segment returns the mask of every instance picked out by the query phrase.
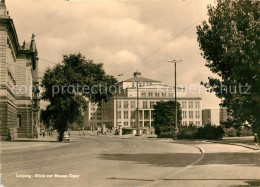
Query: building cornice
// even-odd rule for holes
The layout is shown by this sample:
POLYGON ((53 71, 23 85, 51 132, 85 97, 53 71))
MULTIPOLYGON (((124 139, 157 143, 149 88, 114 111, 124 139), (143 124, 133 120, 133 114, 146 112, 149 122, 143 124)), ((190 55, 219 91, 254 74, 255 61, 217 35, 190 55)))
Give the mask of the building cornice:
POLYGON ((15 50, 16 56, 18 55, 20 51, 20 47, 18 38, 14 24, 12 19, 8 18, 0 18, 0 23, 1 25, 5 25, 7 26, 7 30, 11 37, 10 38, 13 44, 13 46, 15 50))

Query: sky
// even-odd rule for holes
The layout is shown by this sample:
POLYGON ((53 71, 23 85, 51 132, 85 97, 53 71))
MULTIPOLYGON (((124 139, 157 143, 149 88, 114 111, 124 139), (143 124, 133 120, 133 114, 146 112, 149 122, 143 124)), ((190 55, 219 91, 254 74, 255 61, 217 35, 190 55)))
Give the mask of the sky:
POLYGON ((159 80, 166 85, 174 85, 174 65, 167 60, 184 60, 177 64, 177 85, 185 87, 188 92, 196 88, 201 91, 189 93, 192 96, 202 96, 203 108, 217 108, 220 100, 216 98, 214 94, 209 94, 200 84, 201 81, 207 81, 208 76, 214 76, 205 65, 206 61, 202 58, 197 39, 196 30, 196 26, 202 23, 203 20, 207 20, 207 4, 214 4, 214 0, 112 0, 12 0, 6 0, 6 5, 11 17, 14 21, 20 44, 25 40, 29 42, 33 32, 37 36, 35 37, 39 54, 39 66, 40 76, 42 76, 47 67, 52 67, 57 63, 61 62, 63 55, 81 52, 88 59, 92 59, 98 63, 103 63, 105 71, 111 75, 124 74, 117 79, 120 81, 130 78, 136 70, 142 73, 143 77, 159 80))

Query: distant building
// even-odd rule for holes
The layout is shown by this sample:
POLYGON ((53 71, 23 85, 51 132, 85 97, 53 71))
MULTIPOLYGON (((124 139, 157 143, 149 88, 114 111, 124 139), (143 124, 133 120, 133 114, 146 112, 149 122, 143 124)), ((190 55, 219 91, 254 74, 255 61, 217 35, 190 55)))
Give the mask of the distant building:
POLYGON ((227 108, 225 107, 220 107, 220 111, 219 118, 220 123, 225 122, 227 121, 229 114, 228 116, 227 108))
POLYGON ((0 2, 0 120, 1 118, 0 127, 1 140, 8 140, 18 137, 26 137, 31 138, 35 136, 37 137, 37 129, 39 121, 39 110, 38 67, 38 60, 35 40, 33 35, 29 43, 24 42, 22 46, 20 46, 13 21, 10 17, 6 8, 5 2, 2 0, 0 2))
MULTIPOLYGON (((153 119, 153 106, 159 101, 165 101, 174 100, 174 87, 164 85, 159 81, 154 80, 142 77, 140 72, 135 72, 133 77, 124 81, 123 81, 118 84, 121 89, 121 93, 118 94, 112 98, 106 103, 103 103, 101 107, 89 102, 88 109, 85 113, 85 118, 84 123, 86 128, 95 128, 104 124, 111 129, 115 129, 121 127, 125 133, 130 133, 134 130, 139 126, 143 131, 148 133, 152 129, 153 119)), ((201 97, 186 97, 182 89, 178 88, 177 95, 178 96, 177 101, 181 104, 182 110, 182 125, 186 125, 193 124, 197 126, 201 126, 202 124, 201 97)))
POLYGON ((219 111, 221 110, 217 109, 203 109, 202 112, 202 125, 205 126, 207 124, 218 125, 216 126, 220 125, 219 118, 219 111))

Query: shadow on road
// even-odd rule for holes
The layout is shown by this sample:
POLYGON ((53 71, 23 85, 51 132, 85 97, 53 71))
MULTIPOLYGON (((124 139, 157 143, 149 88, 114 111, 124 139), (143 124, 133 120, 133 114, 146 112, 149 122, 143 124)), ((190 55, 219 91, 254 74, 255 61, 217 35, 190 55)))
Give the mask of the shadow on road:
POLYGON ((164 167, 184 167, 192 163, 201 157, 201 154, 192 154, 184 153, 164 154, 150 154, 147 153, 143 154, 102 154, 100 158, 110 160, 130 161, 136 162, 140 164, 146 164, 159 166, 164 167))
MULTIPOLYGON (((176 153, 166 154, 150 154, 147 153, 143 154, 102 154, 100 158, 109 160, 130 161, 135 162, 141 164, 145 164, 154 165, 162 167, 184 167, 192 163, 196 160, 200 158, 201 154, 176 153)), ((203 159, 198 163, 195 165, 221 164, 232 165, 249 165, 259 167, 260 165, 260 153, 206 153, 203 159)))

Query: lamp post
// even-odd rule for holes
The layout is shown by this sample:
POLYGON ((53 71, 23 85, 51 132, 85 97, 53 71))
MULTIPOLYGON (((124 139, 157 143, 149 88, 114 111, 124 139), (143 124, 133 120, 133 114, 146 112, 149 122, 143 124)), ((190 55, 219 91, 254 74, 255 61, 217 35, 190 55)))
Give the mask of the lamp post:
MULTIPOLYGON (((118 104, 117 91, 115 96, 116 102, 116 129, 118 129, 118 104)), ((117 77, 123 76, 123 74, 118 74, 117 77)))
POLYGON ((175 130, 176 134, 178 131, 178 127, 177 122, 178 124, 177 115, 177 88, 176 85, 177 87, 176 83, 177 85, 176 72, 176 64, 177 62, 181 62, 183 60, 176 60, 178 61, 174 60, 168 60, 168 62, 174 63, 175 69, 175 130))
POLYGON ((137 126, 137 135, 140 135, 139 120, 139 85, 140 81, 136 81, 137 93, 137 120, 136 118, 137 122, 136 120, 137 126))

